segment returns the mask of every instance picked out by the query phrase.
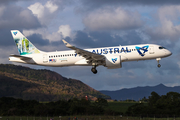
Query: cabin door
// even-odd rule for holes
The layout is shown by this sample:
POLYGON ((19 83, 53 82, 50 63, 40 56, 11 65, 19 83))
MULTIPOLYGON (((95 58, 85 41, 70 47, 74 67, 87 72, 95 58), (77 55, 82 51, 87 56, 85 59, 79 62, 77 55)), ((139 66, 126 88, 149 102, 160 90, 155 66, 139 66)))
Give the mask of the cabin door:
POLYGON ((154 46, 149 46, 149 52, 150 54, 154 54, 154 46))
POLYGON ((47 54, 43 54, 43 63, 47 63, 48 61, 47 54))

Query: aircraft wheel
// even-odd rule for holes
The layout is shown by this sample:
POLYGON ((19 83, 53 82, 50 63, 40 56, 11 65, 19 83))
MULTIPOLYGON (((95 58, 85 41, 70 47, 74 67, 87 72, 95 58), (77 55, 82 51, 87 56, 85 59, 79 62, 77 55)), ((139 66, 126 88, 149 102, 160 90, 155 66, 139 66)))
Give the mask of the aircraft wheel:
POLYGON ((97 72, 96 68, 92 68, 91 70, 95 75, 97 72))
POLYGON ((156 66, 159 68, 162 66, 159 64, 156 66))

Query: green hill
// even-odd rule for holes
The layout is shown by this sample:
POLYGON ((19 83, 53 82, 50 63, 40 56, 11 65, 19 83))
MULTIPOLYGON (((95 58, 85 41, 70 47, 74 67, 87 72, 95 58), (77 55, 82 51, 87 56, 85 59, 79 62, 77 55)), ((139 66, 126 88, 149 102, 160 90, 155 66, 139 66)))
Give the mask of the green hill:
POLYGON ((11 64, 0 64, 0 97, 9 97, 20 98, 28 100, 49 101, 56 101, 62 99, 63 99, 67 100, 75 97, 78 98, 82 98, 86 96, 88 94, 89 98, 93 99, 96 97, 109 98, 111 97, 107 96, 92 88, 82 82, 78 80, 72 79, 68 79, 62 76, 55 72, 48 70, 37 70, 26 67, 13 65, 11 64))

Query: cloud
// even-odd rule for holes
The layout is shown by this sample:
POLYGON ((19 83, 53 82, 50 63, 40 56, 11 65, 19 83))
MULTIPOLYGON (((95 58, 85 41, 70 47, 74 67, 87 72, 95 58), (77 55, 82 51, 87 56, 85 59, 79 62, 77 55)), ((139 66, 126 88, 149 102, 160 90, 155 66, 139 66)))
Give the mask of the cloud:
POLYGON ((150 36, 152 40, 168 40, 166 39, 171 40, 175 40, 175 41, 179 40, 180 36, 180 25, 179 21, 180 13, 180 5, 173 5, 169 6, 163 6, 158 9, 156 16, 156 20, 158 20, 160 24, 161 25, 151 27, 147 26, 145 32, 150 36))
MULTIPOLYGON (((0 0, 0 4, 6 4, 14 2, 23 1, 23 0, 0 0)), ((24 0, 25 1, 27 0, 24 0)))
POLYGON ((28 9, 31 10, 34 15, 37 16, 37 17, 43 25, 49 24, 49 23, 55 15, 53 13, 57 11, 58 7, 57 5, 52 3, 51 1, 47 1, 47 2, 43 7, 42 3, 37 2, 32 5, 29 6, 28 9))
POLYGON ((122 63, 122 68, 118 69, 108 69, 103 66, 97 66, 98 73, 95 76, 91 71, 91 66, 81 67, 83 66, 63 67, 57 67, 35 66, 24 64, 19 65, 27 66, 38 69, 49 69, 57 72, 66 77, 71 78, 78 79, 96 89, 112 90, 116 90, 120 88, 152 85, 156 85, 160 83, 172 85, 179 84, 178 80, 180 71, 179 52, 179 48, 180 42, 178 42, 179 36, 179 22, 180 14, 179 5, 180 1, 174 0, 161 0, 157 1, 153 0, 150 1, 144 0, 78 0, 71 2, 73 0, 49 0, 37 1, 33 0, 27 2, 27 0, 22 1, 16 0, 0 0, 0 51, 1 49, 0 58, 1 63, 9 63, 8 58, 9 54, 18 54, 17 48, 10 33, 10 29, 17 29, 24 32, 22 33, 39 49, 45 51, 68 50, 61 40, 64 39, 76 46, 83 49, 88 48, 105 47, 123 45, 129 45, 145 43, 156 43, 164 45, 173 52, 173 55, 160 61, 162 68, 157 68, 157 60, 133 62, 126 62, 122 63), (84 14, 77 14, 77 9, 84 14))
POLYGON ((141 27, 143 22, 139 13, 137 12, 133 12, 125 10, 119 7, 115 9, 107 7, 105 7, 91 12, 84 17, 83 22, 86 27, 91 30, 120 30, 133 29, 141 27))
POLYGON ((41 25, 35 16, 32 14, 30 10, 26 9, 24 9, 18 6, 10 5, 4 6, 0 5, 0 29, 23 29, 21 28, 25 29, 36 28, 41 27, 41 25))
POLYGON ((40 50, 47 52, 50 51, 48 52, 56 51, 65 50, 66 47, 65 46, 62 42, 63 41, 51 41, 51 42, 47 39, 43 39, 42 35, 35 33, 29 36, 28 37, 28 38, 31 42, 33 44, 40 50))
MULTIPOLYGON (((5 47, 13 46, 14 45, 15 47, 15 43, 12 37, 11 33, 9 29, 2 29, 4 30, 0 30, 0 37, 1 35, 0 43, 0 47, 2 47, 7 46, 5 47)), ((1 55, 1 57, 2 57, 2 56, 1 55)))
POLYGON ((86 48, 103 47, 115 46, 122 45, 126 45, 137 44, 144 43, 144 40, 140 37, 138 32, 135 30, 129 30, 131 31, 126 31, 126 34, 121 35, 121 32, 113 34, 109 32, 98 32, 100 31, 94 32, 80 31, 76 31, 73 41, 70 42, 82 48, 86 48))
POLYGON ((48 23, 49 25, 53 19, 54 18, 56 17, 58 13, 64 9, 66 4, 71 3, 70 0, 62 1, 64 0, 50 0, 48 1, 44 4, 43 4, 39 2, 37 2, 29 6, 28 9, 31 10, 34 15, 37 16, 38 20, 40 21, 42 25, 46 25, 46 27, 48 23))
POLYGON ((180 1, 178 0, 170 0, 172 1, 166 0, 109 0, 111 1, 107 0, 81 0, 81 2, 85 5, 87 5, 92 7, 94 5, 96 7, 98 7, 104 5, 175 5, 180 4, 180 1))
POLYGON ((34 46, 36 44, 42 46, 49 45, 49 40, 45 39, 42 39, 42 36, 39 34, 33 34, 27 38, 31 41, 32 44, 33 42, 34 46))
POLYGON ((61 25, 59 28, 58 33, 61 33, 65 39, 65 37, 70 37, 71 35, 71 29, 69 25, 61 25))
POLYGON ((44 40, 45 39, 46 39, 50 41, 51 42, 55 42, 60 41, 64 38, 69 37, 71 37, 71 29, 69 25, 60 25, 58 31, 57 31, 50 33, 47 28, 32 29, 28 30, 23 30, 23 34, 26 36, 30 36, 34 34, 40 34, 44 40))
POLYGON ((33 35, 33 34, 37 34, 41 35, 43 39, 48 39, 50 42, 57 41, 61 40, 62 36, 61 33, 56 32, 50 33, 47 28, 41 28, 37 29, 33 29, 27 30, 23 30, 23 34, 27 37, 33 35))
MULTIPOLYGON (((0 57, 1 55, 0 59, 0 63, 3 64, 11 64, 13 63, 8 61, 10 60, 8 59, 10 54, 19 54, 16 45, 15 47, 15 43, 13 47, 11 46, 1 46, 0 49, 1 53, 0 51, 0 57)), ((13 44, 13 41, 12 42, 13 44)))
POLYGON ((4 6, 0 6, 0 16, 1 18, 3 14, 6 7, 4 6))

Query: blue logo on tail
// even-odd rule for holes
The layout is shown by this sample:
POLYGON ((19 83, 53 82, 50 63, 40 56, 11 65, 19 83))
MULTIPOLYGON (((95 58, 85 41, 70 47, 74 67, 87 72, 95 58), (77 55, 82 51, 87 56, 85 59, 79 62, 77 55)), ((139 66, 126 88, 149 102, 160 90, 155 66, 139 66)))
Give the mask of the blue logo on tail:
POLYGON ((113 58, 115 59, 112 58, 112 60, 114 64, 117 60, 117 58, 113 58))
POLYGON ((13 32, 13 33, 16 37, 17 32, 13 32))
POLYGON ((146 51, 147 53, 149 46, 148 44, 147 46, 139 47, 137 46, 135 47, 140 55, 143 57, 145 54, 146 51), (142 53, 142 51, 143 51, 143 52, 142 53))

